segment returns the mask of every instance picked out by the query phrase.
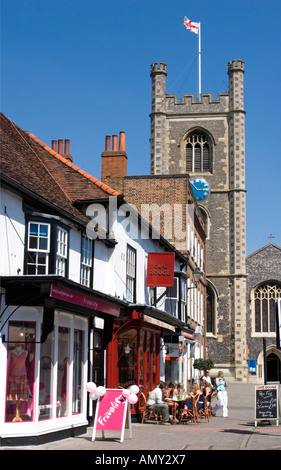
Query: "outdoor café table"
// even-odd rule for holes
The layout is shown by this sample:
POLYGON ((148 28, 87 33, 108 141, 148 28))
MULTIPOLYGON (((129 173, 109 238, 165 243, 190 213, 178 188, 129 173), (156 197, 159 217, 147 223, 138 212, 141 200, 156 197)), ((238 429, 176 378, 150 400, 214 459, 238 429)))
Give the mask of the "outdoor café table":
POLYGON ((177 403, 183 402, 191 397, 191 394, 188 393, 184 395, 180 395, 180 397, 176 396, 170 398, 166 398, 163 400, 168 401, 169 401, 177 403))
POLYGON ((184 401, 191 397, 191 394, 187 393, 185 394, 181 394, 180 396, 176 396, 169 398, 167 398, 163 399, 167 402, 177 403, 178 405, 178 410, 182 409, 184 406, 184 401))

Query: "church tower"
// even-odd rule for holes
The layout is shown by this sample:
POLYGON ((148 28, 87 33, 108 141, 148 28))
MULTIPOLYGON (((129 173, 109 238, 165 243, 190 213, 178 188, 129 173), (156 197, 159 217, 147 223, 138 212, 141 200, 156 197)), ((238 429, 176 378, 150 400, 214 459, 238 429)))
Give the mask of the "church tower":
POLYGON ((152 96, 151 117, 151 175, 188 174, 190 178, 204 178, 212 188, 208 199, 197 203, 206 222, 207 232, 206 271, 208 280, 207 297, 207 356, 215 362, 216 368, 223 369, 228 376, 239 381, 247 381, 248 372, 246 338, 246 236, 245 139, 244 82, 244 62, 240 60, 233 60, 228 63, 229 88, 228 92, 218 93, 217 99, 213 99, 211 94, 201 94, 198 101, 194 95, 183 95, 181 99, 174 95, 166 94, 167 66, 163 62, 151 64, 152 96))

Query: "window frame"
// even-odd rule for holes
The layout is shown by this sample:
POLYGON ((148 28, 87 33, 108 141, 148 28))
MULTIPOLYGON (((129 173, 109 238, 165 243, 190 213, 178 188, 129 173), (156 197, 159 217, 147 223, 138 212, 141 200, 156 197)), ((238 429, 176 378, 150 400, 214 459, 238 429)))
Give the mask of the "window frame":
POLYGON ((93 283, 93 275, 94 253, 94 248, 93 241, 84 234, 82 234, 81 237, 81 252, 80 257, 81 255, 80 264, 80 284, 85 286, 88 287, 92 287, 93 283), (83 242, 87 242, 87 246, 84 250, 83 248, 83 242), (83 255, 83 252, 90 253, 86 256, 83 255), (88 247, 90 247, 90 250, 88 250, 88 247), (83 259, 87 258, 85 261, 83 259))
POLYGON ((204 173, 204 174, 212 172, 212 166, 213 144, 210 137, 204 130, 199 129, 195 129, 189 132, 184 141, 185 157, 185 167, 187 173, 204 173), (204 149, 208 148, 208 153, 207 158, 204 150, 204 149), (206 157, 208 160, 208 164, 205 163, 206 157))
POLYGON ((251 293, 252 327, 252 337, 276 337, 276 312, 277 300, 281 295, 281 283, 277 281, 265 281, 258 285, 253 288, 251 293), (258 300, 260 307, 260 327, 258 332, 257 330, 257 313, 256 306, 258 300), (267 307, 266 312, 263 309, 263 305, 265 305, 265 301, 267 307), (274 332, 271 326, 271 322, 275 323, 274 324, 274 332), (270 308, 270 303, 273 304, 273 309, 270 308), (267 328, 264 328, 266 322, 267 324, 267 328), (263 314, 266 313, 266 319, 263 314), (274 290, 276 292, 272 295, 274 290), (264 292, 266 288, 267 292, 264 292))
POLYGON ((24 259, 24 274, 41 275, 59 275, 68 279, 69 259, 69 228, 61 222, 59 222, 50 218, 41 217, 37 217, 26 217, 26 225, 24 259), (39 232, 40 226, 48 226, 48 236, 46 249, 37 249, 30 247, 31 224, 38 225, 38 234, 39 232), (30 262, 31 253, 36 253, 36 263, 38 258, 38 253, 46 254, 46 267, 44 273, 37 273, 39 272, 29 273, 30 269, 29 266, 35 266, 34 270, 38 272, 37 264, 30 262), (59 245, 58 234, 64 232, 66 243, 63 243, 64 249, 61 253, 58 249, 59 245), (60 272, 58 272, 58 262, 61 266, 60 272))
POLYGON ((46 222, 39 221, 33 220, 29 220, 27 224, 27 234, 26 253, 25 270, 27 274, 31 274, 29 271, 29 266, 34 266, 35 271, 35 275, 45 274, 49 273, 50 249, 51 229, 51 224, 46 222), (46 238, 47 240, 47 247, 44 249, 40 248, 40 226, 44 226, 48 227, 48 233, 46 238), (38 273, 38 266, 40 266, 38 259, 41 253, 46 255, 46 263, 40 265, 45 267, 45 273, 38 273), (37 235, 33 235, 31 229, 31 225, 37 225, 38 230, 37 231, 37 235), (35 263, 28 262, 31 256, 31 253, 35 255, 35 263), (32 238, 37 240, 36 247, 31 247, 31 242, 32 238))
POLYGON ((136 283, 137 263, 137 253, 136 249, 131 246, 132 245, 127 244, 126 253, 126 300, 133 303, 136 303, 136 283), (134 274, 127 269, 131 266, 131 265, 133 266, 134 274), (131 255, 132 257, 133 255, 134 259, 133 265, 132 265, 131 260, 131 255))

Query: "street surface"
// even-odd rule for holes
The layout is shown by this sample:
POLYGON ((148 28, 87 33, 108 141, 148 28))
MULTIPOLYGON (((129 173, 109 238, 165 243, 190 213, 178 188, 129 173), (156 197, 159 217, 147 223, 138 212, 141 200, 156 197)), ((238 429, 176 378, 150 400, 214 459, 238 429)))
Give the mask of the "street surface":
MULTIPOLYGON (((185 464, 188 451, 195 450, 281 450, 281 418, 277 427, 275 422, 262 422, 255 426, 255 386, 253 385, 235 383, 228 386, 229 412, 229 418, 223 418, 221 409, 217 412, 217 416, 212 418, 207 423, 203 418, 199 424, 187 424, 167 426, 163 426, 154 422, 132 423, 132 438, 129 438, 129 429, 125 430, 124 442, 120 444, 120 432, 106 432, 104 439, 98 431, 94 442, 92 439, 92 428, 88 427, 87 434, 39 446, 30 446, 18 448, 0 448, 2 450, 70 450, 91 451, 91 462, 102 465, 113 464, 125 467, 131 463, 144 464, 185 464)), ((216 403, 215 397, 212 405, 216 403)))

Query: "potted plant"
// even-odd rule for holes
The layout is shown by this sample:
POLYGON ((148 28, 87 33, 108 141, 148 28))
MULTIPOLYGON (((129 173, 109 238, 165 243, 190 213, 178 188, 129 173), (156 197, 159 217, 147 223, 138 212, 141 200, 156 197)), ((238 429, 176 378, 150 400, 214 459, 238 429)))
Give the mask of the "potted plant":
POLYGON ((214 366, 214 362, 210 359, 206 359, 198 358, 200 359, 195 359, 194 364, 193 362, 193 367, 194 369, 203 370, 211 370, 214 366))

